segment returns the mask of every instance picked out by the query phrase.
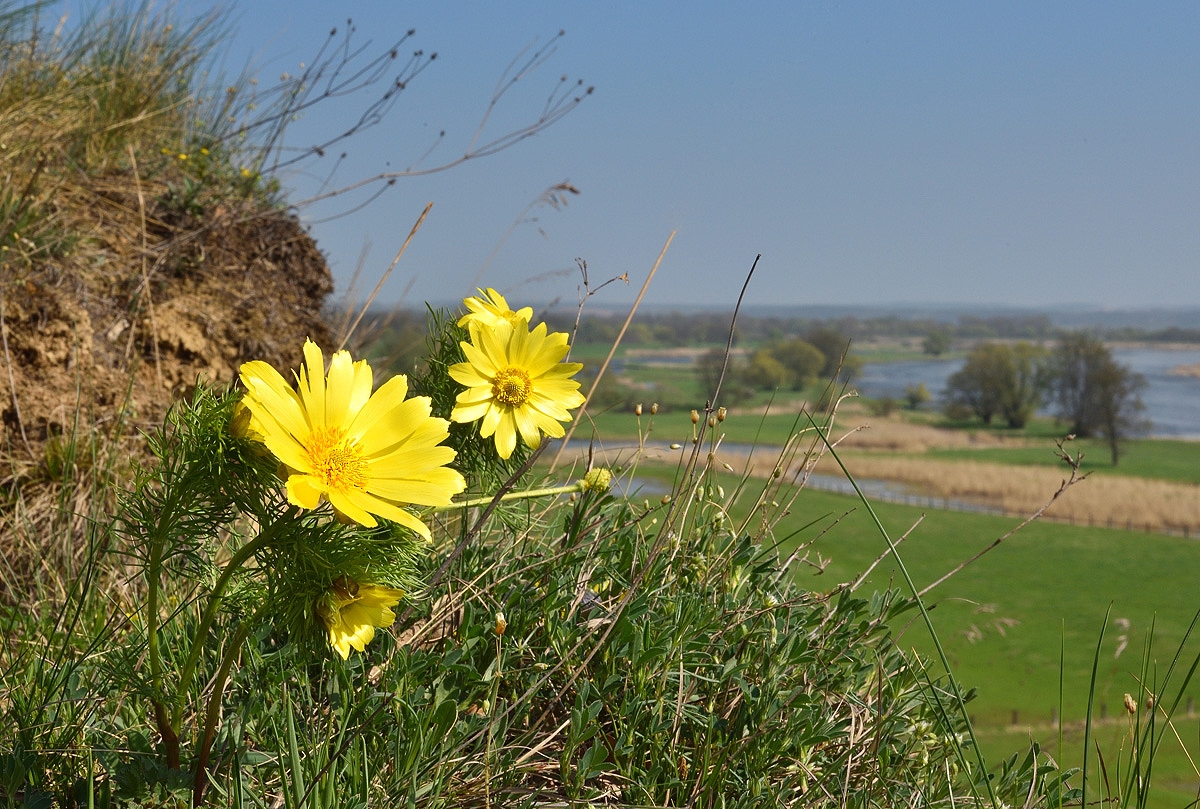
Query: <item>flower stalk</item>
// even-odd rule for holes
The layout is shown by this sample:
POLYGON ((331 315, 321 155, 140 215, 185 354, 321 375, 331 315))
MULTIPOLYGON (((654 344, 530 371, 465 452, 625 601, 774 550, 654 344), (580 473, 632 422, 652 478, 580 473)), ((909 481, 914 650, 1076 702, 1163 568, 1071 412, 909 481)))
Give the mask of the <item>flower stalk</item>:
MULTIPOLYGON (((546 487, 504 494, 499 498, 499 502, 508 502, 543 497, 548 497, 593 491, 607 491, 611 484, 611 473, 606 469, 598 468, 590 472, 575 483, 553 487, 546 487)), ((493 495, 454 502, 449 505, 434 508, 433 512, 441 512, 490 504, 495 499, 493 495)))

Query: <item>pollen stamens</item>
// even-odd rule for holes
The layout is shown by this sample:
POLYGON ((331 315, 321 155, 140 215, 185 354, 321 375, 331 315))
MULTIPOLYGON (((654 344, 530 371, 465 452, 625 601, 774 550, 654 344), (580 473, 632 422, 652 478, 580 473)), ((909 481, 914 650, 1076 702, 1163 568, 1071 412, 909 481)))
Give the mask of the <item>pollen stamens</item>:
POLYGON ((326 427, 313 430, 305 446, 315 476, 331 489, 342 491, 365 488, 368 481, 367 464, 356 442, 346 439, 344 431, 337 428, 326 427))
POLYGON ((493 379, 492 388, 493 397, 502 404, 514 407, 519 407, 525 403, 530 395, 532 387, 529 375, 525 370, 514 367, 509 367, 499 371, 493 379))

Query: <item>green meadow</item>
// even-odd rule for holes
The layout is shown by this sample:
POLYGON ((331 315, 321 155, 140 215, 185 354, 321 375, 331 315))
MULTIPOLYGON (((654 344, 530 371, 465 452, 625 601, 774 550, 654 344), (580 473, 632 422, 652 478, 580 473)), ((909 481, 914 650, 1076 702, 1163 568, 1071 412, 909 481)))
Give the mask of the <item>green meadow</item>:
MULTIPOLYGON (((1080 762, 1089 694, 1093 694, 1093 735, 1111 761, 1122 748, 1128 755, 1129 717, 1123 707, 1124 694, 1139 695, 1141 681, 1164 701, 1179 698, 1175 728, 1195 758, 1200 722, 1189 710, 1200 704, 1200 681, 1181 688, 1188 669, 1200 652, 1200 631, 1184 640, 1200 605, 1194 584, 1200 577, 1200 547, 1194 539, 1035 521, 929 592, 924 599, 956 680, 977 692, 967 709, 990 765, 1035 741, 1067 767, 1080 762), (1056 716, 1063 717, 1063 752, 1059 758, 1056 716), (1182 643, 1180 660, 1164 687, 1164 680, 1182 643), (1091 687, 1093 661, 1097 662, 1094 692, 1091 687)), ((785 488, 772 495, 785 511, 772 532, 783 557, 802 547, 813 564, 795 563, 791 573, 802 587, 825 593, 855 579, 888 549, 867 508, 856 497, 801 490, 791 501, 785 488)), ((1012 530, 1019 519, 872 502, 871 507, 894 542, 902 539, 898 552, 918 588, 923 589, 1012 530)), ((1180 806, 1186 796, 1195 799, 1200 776, 1180 744, 1168 741, 1156 758, 1155 806, 1180 806)), ((901 646, 916 651, 935 672, 938 668, 933 641, 915 608, 891 622, 901 646)), ((895 558, 887 554, 858 588, 859 594, 907 587, 895 558)), ((735 517, 744 517, 750 498, 762 488, 752 482, 735 517)), ((732 492, 738 478, 725 472, 714 482, 732 492)), ((642 472, 647 476, 670 475, 664 470, 642 472)))

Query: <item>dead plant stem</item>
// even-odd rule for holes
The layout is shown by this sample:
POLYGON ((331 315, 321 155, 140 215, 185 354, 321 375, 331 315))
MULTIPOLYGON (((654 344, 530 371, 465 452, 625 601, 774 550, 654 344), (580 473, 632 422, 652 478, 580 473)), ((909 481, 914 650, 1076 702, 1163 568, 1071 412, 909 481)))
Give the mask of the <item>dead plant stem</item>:
POLYGON ((434 203, 429 202, 419 216, 387 270, 383 273, 372 292, 364 303, 359 313, 342 337, 337 350, 343 349, 392 272, 405 252, 408 246, 420 228, 434 203))
POLYGON ((553 473, 561 458, 562 454, 587 408, 589 402, 607 369, 643 298, 676 234, 676 231, 671 231, 613 343, 590 388, 583 403, 578 410, 559 447, 549 469, 549 473, 553 473))

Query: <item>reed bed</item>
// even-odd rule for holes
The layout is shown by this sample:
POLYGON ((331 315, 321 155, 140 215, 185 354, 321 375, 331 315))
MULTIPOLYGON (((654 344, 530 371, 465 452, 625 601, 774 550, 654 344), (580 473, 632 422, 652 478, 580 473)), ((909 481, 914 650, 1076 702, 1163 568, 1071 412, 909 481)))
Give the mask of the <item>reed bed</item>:
MULTIPOLYGON (((849 451, 841 455, 849 470, 859 480, 875 479, 904 484, 923 496, 967 501, 1014 514, 1030 514, 1043 506, 1067 476, 1070 470, 1028 466, 1020 467, 995 463, 881 456, 877 454, 849 451)), ((1082 524, 1200 534, 1200 486, 1119 475, 1090 476, 1069 490, 1046 510, 1046 518, 1082 524)), ((721 448, 718 458, 736 469, 747 468, 754 477, 766 477, 774 473, 779 452, 763 448, 751 454, 721 448)), ((841 474, 835 463, 823 459, 811 470, 823 474, 841 474)), ((789 469, 788 474, 802 477, 803 469, 789 469)))

